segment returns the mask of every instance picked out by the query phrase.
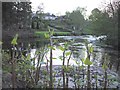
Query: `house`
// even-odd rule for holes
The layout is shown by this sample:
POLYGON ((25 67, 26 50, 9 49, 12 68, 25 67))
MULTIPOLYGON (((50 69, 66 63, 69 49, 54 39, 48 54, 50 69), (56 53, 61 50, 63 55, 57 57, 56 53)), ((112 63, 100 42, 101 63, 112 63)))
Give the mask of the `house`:
POLYGON ((45 14, 44 14, 42 18, 45 20, 55 20, 57 17, 53 14, 47 13, 45 14))

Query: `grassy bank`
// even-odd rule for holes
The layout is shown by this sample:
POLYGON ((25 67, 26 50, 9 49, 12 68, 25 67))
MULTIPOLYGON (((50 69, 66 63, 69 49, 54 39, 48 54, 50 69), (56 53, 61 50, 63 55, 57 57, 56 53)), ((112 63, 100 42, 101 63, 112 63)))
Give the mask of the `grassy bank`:
MULTIPOLYGON (((71 32, 54 32, 53 35, 56 36, 64 36, 71 35, 71 32)), ((39 37, 46 35, 44 34, 48 33, 48 31, 36 31, 35 34, 35 36, 41 36, 39 37)))

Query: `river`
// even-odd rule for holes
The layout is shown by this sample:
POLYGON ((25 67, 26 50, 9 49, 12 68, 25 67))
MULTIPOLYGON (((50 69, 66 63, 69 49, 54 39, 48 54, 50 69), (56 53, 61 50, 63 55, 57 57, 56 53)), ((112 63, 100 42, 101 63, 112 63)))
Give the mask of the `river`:
MULTIPOLYGON (((70 42, 72 41, 74 43, 69 44, 68 49, 66 52, 70 52, 71 51, 72 53, 69 64, 71 65, 69 66, 77 66, 79 62, 79 65, 83 65, 82 64, 81 60, 84 58, 85 59, 87 55, 86 50, 85 44, 85 40, 86 40, 90 43, 88 44, 93 46, 93 54, 92 54, 90 59, 92 62, 91 69, 90 67, 91 72, 91 76, 94 75, 95 70, 98 72, 98 76, 100 76, 98 79, 101 80, 101 83, 104 79, 104 70, 102 69, 102 65, 104 61, 105 56, 107 53, 107 59, 108 57, 109 66, 108 64, 109 69, 107 71, 109 76, 116 77, 116 79, 115 83, 110 84, 112 88, 114 88, 118 86, 118 82, 120 81, 120 70, 118 54, 118 50, 114 50, 112 47, 105 44, 104 41, 106 38, 106 36, 98 36, 98 37, 90 35, 83 35, 79 36, 52 36, 53 44, 54 49, 52 50, 53 52, 52 54, 54 59, 53 60, 53 69, 55 70, 54 66, 61 66, 63 62, 60 57, 63 55, 63 50, 62 52, 59 48, 59 46, 63 46, 64 47, 65 42, 70 42), (102 78, 101 76, 102 75, 102 78)), ((48 47, 49 45, 49 40, 47 40, 43 38, 38 38, 34 40, 22 40, 19 42, 18 40, 18 43, 22 43, 23 47, 23 48, 27 48, 28 43, 29 44, 31 45, 31 49, 30 54, 31 54, 31 58, 35 58, 34 57, 37 51, 43 52, 41 53, 43 54, 45 50, 46 51, 45 55, 43 59, 40 63, 44 70, 46 70, 46 64, 50 65, 49 64, 49 62, 46 62, 49 60, 50 56, 50 52, 48 47)), ((72 88, 74 86, 73 82, 70 81, 69 83, 71 84, 68 86, 72 88)), ((67 59, 68 61, 69 56, 66 56, 65 61, 65 66, 67 63, 67 59)), ((57 83, 57 79, 60 78, 62 79, 61 75, 59 75, 56 77, 56 81, 57 83)), ((37 66, 37 58, 39 57, 36 57, 36 59, 35 61, 37 66)), ((95 78, 91 80, 93 81, 93 84, 95 79, 95 78)), ((69 77, 72 79, 74 78, 69 77)), ((74 75, 74 72, 73 73, 74 75)))
MULTIPOLYGON (((100 36, 98 37, 90 35, 84 35, 80 36, 54 36, 52 37, 53 41, 56 40, 57 40, 57 44, 56 42, 54 45, 55 50, 53 50, 53 57, 56 58, 57 58, 57 60, 53 60, 53 65, 62 65, 62 61, 58 58, 63 55, 62 54, 63 52, 57 47, 59 46, 63 46, 66 40, 67 41, 74 41, 74 43, 73 44, 69 46, 69 50, 67 51, 72 50, 73 54, 72 52, 72 56, 70 61, 70 65, 76 65, 76 60, 80 61, 80 59, 85 58, 87 54, 85 50, 85 44, 84 40, 85 40, 89 41, 92 46, 93 46, 94 50, 94 55, 93 53, 92 58, 91 60, 95 63, 99 65, 97 66, 101 65, 102 61, 103 62, 104 55, 106 52, 108 56, 110 61, 110 68, 114 71, 118 70, 115 68, 117 68, 118 60, 118 51, 113 49, 112 47, 105 44, 103 44, 101 40, 104 40, 106 36, 100 36)), ((34 56, 34 54, 36 50, 36 48, 34 48, 30 51, 32 51, 31 54, 33 58, 34 56)), ((37 42, 37 47, 38 49, 40 45, 44 46, 47 45, 42 43, 37 42)), ((49 52, 48 50, 47 56, 49 59, 49 52)), ((46 63, 46 60, 45 61, 46 63)))

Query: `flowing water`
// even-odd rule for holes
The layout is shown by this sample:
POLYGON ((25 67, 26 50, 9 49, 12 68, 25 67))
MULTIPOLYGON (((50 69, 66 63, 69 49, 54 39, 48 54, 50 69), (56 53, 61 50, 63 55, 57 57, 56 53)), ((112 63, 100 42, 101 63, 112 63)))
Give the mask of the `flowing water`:
MULTIPOLYGON (((79 61, 83 58, 85 58, 87 54, 85 50, 85 40, 89 41, 90 43, 94 48, 94 54, 92 56, 91 60, 99 66, 100 65, 103 63, 104 54, 107 53, 108 56, 110 61, 110 65, 112 70, 114 71, 118 70, 115 68, 117 68, 118 60, 118 51, 113 49, 112 47, 111 49, 111 46, 106 45, 102 43, 101 39, 103 40, 107 37, 105 36, 100 36, 98 37, 90 35, 84 35, 80 36, 54 36, 52 37, 53 41, 55 40, 59 40, 54 45, 55 50, 53 50, 53 57, 56 58, 57 58, 57 60, 53 60, 53 65, 62 65, 62 61, 58 58, 63 55, 62 54, 63 52, 57 47, 59 46, 63 46, 66 40, 67 41, 74 41, 74 43, 73 44, 69 46, 69 50, 67 51, 71 50, 73 52, 72 55, 71 59, 70 60, 70 65, 76 65, 76 60, 79 61)), ((32 57, 33 57, 36 50, 36 48, 35 48, 30 51, 32 51, 31 53, 32 57)), ((38 49, 41 44, 41 42, 39 43, 38 41, 37 44, 38 48, 37 46, 38 49)), ((49 57, 49 52, 48 50, 47 57, 48 59, 49 57)), ((42 47, 47 45, 48 44, 44 44, 42 47)), ((67 63, 66 61, 65 63, 67 63)), ((45 61, 46 63, 46 60, 45 61)))
MULTIPOLYGON (((112 47, 105 44, 104 41, 106 38, 106 36, 98 36, 98 37, 90 35, 83 35, 81 36, 53 36, 52 38, 54 45, 53 43, 54 48, 53 53, 53 67, 56 66, 61 66, 63 62, 60 58, 63 54, 63 50, 62 52, 58 47, 60 46, 64 46, 65 42, 69 42, 72 41, 75 43, 70 44, 68 50, 66 52, 72 51, 72 55, 69 63, 71 66, 75 66, 79 65, 77 64, 78 62, 80 66, 82 64, 81 60, 83 59, 81 58, 86 58, 87 55, 85 47, 85 40, 86 40, 93 46, 94 50, 90 60, 94 63, 91 66, 91 70, 93 73, 91 73, 91 75, 94 74, 94 69, 95 69, 97 66, 98 70, 96 70, 100 76, 102 74, 103 76, 101 80, 101 77, 98 79, 103 81, 104 73, 103 68, 102 70, 102 65, 104 62, 105 55, 106 53, 109 58, 109 67, 108 74, 110 74, 114 77, 119 77, 119 80, 117 81, 120 81, 120 64, 118 56, 119 55, 118 51, 113 49, 112 47)), ((49 42, 48 40, 41 38, 34 40, 30 41, 25 40, 20 43, 23 43, 25 49, 27 47, 28 43, 30 43, 32 47, 30 52, 31 54, 31 58, 34 58, 36 50, 37 51, 42 49, 39 48, 43 48, 47 50, 47 54, 46 52, 44 59, 41 63, 43 68, 46 66, 47 62, 48 59, 49 61, 50 54, 49 47, 48 49, 49 42)), ((70 80, 69 85, 70 87, 74 86, 74 85, 70 80)), ((65 66, 67 63, 67 59, 70 57, 66 57, 65 62, 65 66)), ((56 77, 56 80, 63 77, 58 76, 60 77, 56 77)), ((117 84, 112 84, 114 88, 115 85, 118 86, 118 82, 117 84)), ((36 59, 36 64, 37 62, 37 57, 36 59)), ((69 77, 72 79, 74 78, 69 77)), ((93 81, 94 83, 94 78, 93 81)), ((48 64, 49 66, 49 63, 48 64)))
MULTIPOLYGON (((53 60, 53 68, 54 66, 58 66, 62 65, 63 61, 59 58, 63 55, 63 51, 62 51, 57 47, 60 46, 64 46, 66 40, 67 41, 73 41, 74 43, 73 42, 70 46, 69 44, 69 48, 66 52, 72 51, 72 55, 69 63, 71 66, 75 66, 79 65, 77 64, 78 62, 80 66, 81 64, 82 65, 81 59, 84 58, 86 58, 87 54, 85 48, 86 48, 85 45, 85 40, 86 40, 91 43, 89 44, 92 45, 94 49, 94 52, 92 56, 91 55, 91 60, 93 63, 91 66, 91 71, 95 71, 93 70, 97 67, 98 76, 99 75, 103 75, 104 77, 104 72, 102 68, 102 64, 104 63, 104 58, 106 53, 108 58, 109 63, 108 68, 109 66, 108 74, 109 74, 114 77, 118 78, 120 74, 118 54, 118 51, 113 49, 112 47, 107 45, 102 42, 103 41, 106 39, 106 36, 100 36, 98 37, 90 35, 83 35, 81 36, 54 36, 52 37, 53 41, 54 41, 58 40, 56 41, 58 42, 53 45, 55 49, 53 51, 53 58, 56 58, 54 59, 53 60)), ((45 58, 44 59, 42 66, 45 66, 47 62, 47 60, 48 58, 49 60, 50 55, 50 51, 48 50, 47 54, 46 54, 47 59, 45 58)), ((31 50, 31 54, 33 58, 34 56, 35 52, 37 49, 35 48, 31 50)), ((115 87, 119 84, 117 83, 113 84, 111 84, 111 87, 115 87)), ((74 85, 70 80, 69 85, 71 87, 75 86, 74 85)), ((68 57, 66 57, 65 61, 65 65, 67 65, 67 61, 68 57)), ((41 43, 37 43, 38 49, 41 43)), ((58 76, 60 77, 56 77, 56 80, 60 78, 62 79, 62 77, 58 76)), ((47 46, 46 47, 48 48, 46 43, 43 47, 47 46)), ((103 81, 103 79, 99 78, 99 79, 103 81)), ((94 79, 91 81, 94 82, 94 79)), ((71 80, 72 80, 71 76, 69 79, 71 78, 71 80)), ((49 63, 48 64, 49 66, 49 63)))

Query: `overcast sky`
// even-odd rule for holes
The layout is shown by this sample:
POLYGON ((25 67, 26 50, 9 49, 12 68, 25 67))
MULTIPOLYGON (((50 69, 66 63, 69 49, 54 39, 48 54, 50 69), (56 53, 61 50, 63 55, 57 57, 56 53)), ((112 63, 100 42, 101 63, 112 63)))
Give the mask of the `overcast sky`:
POLYGON ((47 12, 54 13, 52 14, 59 15, 64 15, 66 11, 70 11, 70 12, 74 10, 79 6, 80 7, 86 7, 87 11, 87 15, 89 15, 91 11, 92 10, 97 7, 100 7, 98 8, 103 7, 101 6, 106 4, 104 3, 107 3, 111 0, 30 0, 32 3, 33 11, 36 11, 38 7, 42 2, 43 4, 44 12, 46 13, 47 12))

